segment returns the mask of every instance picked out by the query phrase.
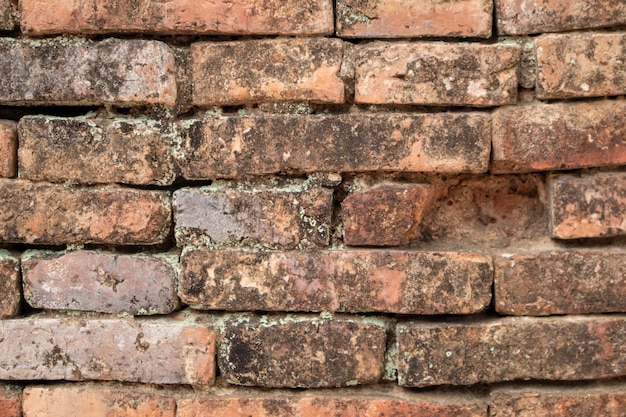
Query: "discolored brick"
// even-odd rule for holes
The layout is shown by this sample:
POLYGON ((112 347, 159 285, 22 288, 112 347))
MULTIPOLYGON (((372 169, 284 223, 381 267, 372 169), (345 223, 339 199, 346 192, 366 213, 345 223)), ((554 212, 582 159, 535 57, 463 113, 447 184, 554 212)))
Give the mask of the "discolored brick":
POLYGON ((0 120, 0 177, 12 177, 16 175, 17 159, 17 149, 18 145, 17 140, 17 126, 15 122, 7 120, 0 120))
POLYGON ((21 301, 21 291, 20 260, 12 256, 6 250, 0 250, 0 318, 6 318, 15 316, 19 313, 21 301))
POLYGON ((22 417, 22 392, 21 388, 0 384, 0 417, 22 417))
POLYGON ((14 29, 15 20, 14 17, 16 0, 0 0, 0 31, 8 31, 14 29))

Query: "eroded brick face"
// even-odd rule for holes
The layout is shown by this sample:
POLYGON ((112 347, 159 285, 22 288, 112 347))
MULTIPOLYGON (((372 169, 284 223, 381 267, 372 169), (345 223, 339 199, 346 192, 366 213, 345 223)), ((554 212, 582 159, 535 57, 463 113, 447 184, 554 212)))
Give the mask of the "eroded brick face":
POLYGON ((14 15, 15 9, 13 0, 0 0, 0 31, 8 30, 12 30, 14 27, 14 15))
POLYGON ((20 307, 22 301, 21 292, 21 281, 19 272, 20 264, 20 259, 10 255, 5 250, 0 250, 0 318, 9 318, 15 316, 19 313, 20 307))
POLYGON ((12 177, 16 175, 17 159, 17 126, 15 122, 7 120, 0 120, 0 177, 12 177))
POLYGON ((0 417, 22 417, 22 394, 21 389, 11 386, 0 385, 0 417))

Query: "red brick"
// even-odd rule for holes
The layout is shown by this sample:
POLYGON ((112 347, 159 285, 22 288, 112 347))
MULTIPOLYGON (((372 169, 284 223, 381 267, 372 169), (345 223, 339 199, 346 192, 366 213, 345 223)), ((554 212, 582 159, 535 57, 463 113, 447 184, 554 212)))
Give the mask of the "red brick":
POLYGON ((82 385, 71 385, 32 387, 26 387, 24 391, 23 409, 24 417, 56 417, 79 416, 102 417, 175 417, 176 411, 176 405, 174 400, 163 395, 150 392, 137 392, 137 388, 113 388, 82 385))
POLYGON ((22 296, 21 291, 20 261, 19 259, 9 255, 6 251, 0 249, 0 318, 6 318, 15 316, 19 313, 22 296))
POLYGON ((294 316, 279 318, 247 316, 234 316, 221 324, 223 328, 219 343, 218 364, 221 374, 230 384, 271 387, 309 388, 336 387, 380 382, 383 375, 383 361, 386 339, 384 327, 354 319, 329 319, 294 316))
POLYGON ((172 313, 178 306, 176 287, 177 276, 175 269, 178 259, 175 255, 169 259, 164 256, 113 254, 87 251, 63 252, 35 252, 25 252, 22 258, 22 271, 25 300, 34 308, 50 310, 77 310, 110 313, 127 313, 136 315, 172 313))
POLYGON ((537 57, 537 85, 536 94, 538 98, 543 99, 621 95, 626 94, 626 62, 623 58, 626 54, 626 33, 578 33, 540 36, 535 42, 537 57))
POLYGON ((208 187, 179 189, 174 194, 174 211, 176 240, 179 246, 202 244, 214 246, 236 245, 241 243, 273 248, 292 248, 304 246, 328 246, 330 237, 330 226, 332 211, 332 190, 324 188, 309 188, 307 183, 295 183, 282 188, 272 188, 261 186, 257 188, 241 189, 222 184, 215 184, 208 187))
POLYGON ((308 39, 279 39, 224 42, 202 42, 191 44, 192 64, 193 104, 200 106, 214 106, 237 105, 268 102, 308 101, 316 103, 344 103, 344 85, 339 75, 343 54, 343 43, 340 39, 317 38, 308 39))
POLYGON ((626 234, 626 173, 601 173, 581 176, 569 175, 559 175, 551 176, 549 180, 549 200, 551 237, 561 239, 569 239, 603 237, 617 236, 626 234))
POLYGON ((177 91, 175 76, 175 58, 170 48, 163 43, 154 41, 109 39, 99 42, 75 38, 61 38, 37 40, 2 38, 0 42, 0 55, 4 57, 0 62, 0 104, 38 104, 91 105, 114 104, 126 106, 149 104, 163 104, 172 106, 176 103, 177 91), (58 82, 63 79, 69 82, 58 82))
POLYGON ((525 252, 505 255, 495 261, 495 289, 496 309, 500 314, 517 315, 590 314, 595 313, 626 312, 626 251, 596 250, 568 250, 560 251, 525 252))
POLYGON ((285 115, 208 117, 180 123, 183 140, 182 149, 177 161, 183 176, 188 179, 227 178, 288 172, 308 173, 319 172, 461 172, 480 173, 488 170, 491 137, 490 115, 473 112, 469 113, 411 114, 357 114, 301 116, 285 115))
POLYGON ((567 316, 546 318, 507 318, 477 322, 460 321, 403 323, 397 326, 399 384, 403 386, 420 387, 439 385, 466 385, 521 380, 555 380, 564 381, 602 379, 626 375, 626 318, 619 316, 567 316))
POLYGON ((235 311, 307 311, 380 312, 407 314, 469 314, 479 312, 489 305, 491 298, 492 271, 491 260, 484 255, 473 253, 422 252, 375 250, 260 252, 245 252, 230 250, 189 249, 184 251, 181 260, 180 294, 183 301, 195 308, 201 309, 235 311))
POLYGON ((0 417, 22 417, 22 394, 21 389, 12 386, 0 385, 0 417))
POLYGON ((47 0, 20 0, 21 29, 27 34, 98 33, 118 33, 123 32, 169 34, 222 34, 245 35, 294 35, 331 34, 333 30, 333 6, 330 0, 309 1, 304 5, 296 0, 241 0, 233 1, 221 0, 217 1, 205 0, 172 0, 155 2, 147 0, 129 2, 121 0, 93 0, 87 1, 47 0))
POLYGON ((518 35, 538 33, 566 31, 571 30, 617 26, 626 24, 626 3, 620 0, 494 0, 497 14, 498 31, 502 34, 518 35))
POLYGON ((493 145, 491 173, 517 173, 618 165, 626 164, 626 100, 603 100, 589 103, 558 103, 546 105, 541 104, 516 107, 504 107, 494 111, 492 123, 493 145))
POLYGON ((0 177, 12 177, 16 175, 17 159, 17 125, 15 122, 7 120, 0 120, 0 177))
POLYGON ((15 21, 14 20, 15 6, 16 0, 0 0, 0 31, 13 30, 15 21))
POLYGON ((3 208, 0 218, 0 241, 19 243, 59 244, 82 243, 94 243, 128 245, 133 244, 154 244, 163 242, 167 238, 171 225, 171 213, 170 200, 167 192, 129 189, 119 187, 85 188, 72 188, 59 184, 37 183, 21 180, 6 180, 0 180, 0 202, 3 208))
POLYGON ((214 355, 215 351, 214 333, 206 327, 182 322, 146 321, 137 321, 126 319, 87 319, 69 317, 65 318, 38 318, 7 320, 2 322, 3 338, 0 342, 0 380, 106 380, 160 384, 182 384, 205 385, 212 383, 215 373, 214 355))
POLYGON ((518 76, 521 53, 521 46, 512 43, 488 45, 469 44, 397 43, 377 42, 358 47, 359 56, 356 71, 355 102, 370 104, 410 104, 467 106, 485 107, 509 104, 515 104, 517 95, 518 76))
POLYGON ((64 118, 44 116, 28 116, 21 119, 19 123, 20 146, 19 151, 19 174, 21 178, 37 181, 80 183, 123 183, 141 185, 155 184, 160 185, 170 185, 175 178, 172 153, 172 133, 165 123, 157 121, 125 119, 85 118, 64 118))
POLYGON ((493 4, 491 0, 457 0, 442 2, 434 2, 430 0, 415 0, 408 2, 401 0, 338 0, 337 5, 337 35, 343 37, 370 38, 443 37, 473 37, 486 38, 491 37, 493 4))

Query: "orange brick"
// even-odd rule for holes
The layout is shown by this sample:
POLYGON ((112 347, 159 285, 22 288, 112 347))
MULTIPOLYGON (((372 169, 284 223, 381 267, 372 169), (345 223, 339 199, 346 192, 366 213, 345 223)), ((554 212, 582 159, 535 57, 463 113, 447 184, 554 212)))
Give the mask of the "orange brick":
POLYGON ((6 318, 15 316, 19 313, 22 296, 21 291, 20 260, 10 255, 5 250, 0 250, 0 318, 6 318))
POLYGON ((0 384, 0 417, 22 417, 22 392, 20 388, 0 384))
POLYGON ((16 0, 0 0, 0 31, 13 30, 15 21, 14 20, 15 6, 16 0))
POLYGON ((17 125, 15 122, 7 120, 0 120, 0 177, 12 177, 16 175, 17 159, 17 125))

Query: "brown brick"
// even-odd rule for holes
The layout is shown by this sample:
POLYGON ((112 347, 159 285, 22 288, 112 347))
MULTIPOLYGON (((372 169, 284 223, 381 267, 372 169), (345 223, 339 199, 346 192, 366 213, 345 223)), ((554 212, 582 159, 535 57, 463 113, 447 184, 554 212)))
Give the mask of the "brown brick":
POLYGON ((307 387, 314 388, 376 383, 382 379, 386 337, 384 327, 354 319, 329 319, 294 316, 278 318, 247 316, 235 316, 223 323, 224 329, 220 337, 218 364, 221 374, 231 384, 272 387, 307 387))
POLYGON ((90 0, 89 2, 60 0, 21 0, 20 4, 22 29, 26 34, 97 33, 117 33, 122 32, 172 34, 222 34, 245 35, 294 35, 331 34, 333 30, 333 6, 330 0, 307 1, 305 5, 296 0, 253 0, 249 1, 207 0, 178 0, 158 1, 142 0, 130 2, 119 0, 90 0))
POLYGON ((464 45, 425 43, 396 43, 376 42, 358 47, 359 55, 356 71, 355 102, 371 104, 408 104, 469 106, 484 107, 516 103, 521 48, 519 45, 511 43, 488 45, 464 45))
MULTIPOLYGON (((0 0, 0 31, 11 30, 14 28, 14 24, 15 0, 0 0)), ((5 416, 0 416, 1 417, 5 416)))
POLYGON ((185 384, 204 385, 212 383, 215 374, 214 357, 215 350, 214 333, 206 327, 182 322, 146 321, 137 321, 125 319, 85 319, 68 317, 64 318, 35 318, 3 321, 3 338, 0 342, 0 380, 107 380, 161 384, 185 384))
POLYGON ((519 315, 587 314, 593 313, 626 312, 626 251, 594 250, 565 250, 507 254, 496 260, 495 269, 495 289, 496 309, 500 314, 519 315))
POLYGON ((87 188, 70 188, 60 184, 34 183, 28 181, 0 179, 0 202, 3 210, 0 216, 0 241, 20 243, 61 244, 80 243, 94 243, 127 245, 134 244, 154 244, 163 242, 168 235, 171 225, 171 208, 168 193, 163 191, 149 191, 117 187, 87 188))
POLYGON ((246 189, 239 189, 219 184, 201 188, 185 188, 177 190, 174 194, 174 211, 176 240, 179 246, 190 244, 203 244, 215 246, 227 246, 241 243, 274 248, 294 248, 300 246, 325 246, 329 244, 332 209, 332 190, 324 188, 308 188, 306 182, 280 188, 270 188, 266 187, 246 189))
POLYGON ((188 179, 234 178, 246 175, 259 175, 283 172, 311 173, 316 172, 378 172, 382 171, 405 172, 461 172, 480 173, 488 170, 491 137, 490 115, 474 112, 470 113, 410 114, 358 114, 302 116, 285 115, 240 117, 236 116, 210 117, 183 122, 180 126, 183 145, 177 161, 183 176, 188 179))
POLYGON ((7 120, 0 120, 0 177, 12 177, 16 175, 17 159, 17 125, 15 122, 7 120))
POLYGON ((566 31, 571 30, 617 26, 626 24, 626 3, 620 0, 494 0, 497 14, 498 31, 502 34, 520 35, 525 34, 566 31))
POLYGON ((172 313, 178 306, 176 283, 177 277, 175 270, 178 259, 175 255, 169 259, 164 256, 112 254, 86 251, 71 252, 26 252, 22 258, 22 271, 25 300, 34 308, 53 310, 77 310, 110 313, 127 313, 136 315, 172 313))
POLYGON ((401 0, 337 0, 337 35, 343 37, 370 38, 443 37, 473 37, 486 38, 491 37, 493 4, 491 0, 457 0, 441 2, 434 2, 430 0, 415 0, 408 2, 401 0))
POLYGON ((484 255, 472 253, 421 252, 377 250, 264 252, 245 252, 230 250, 189 249, 184 251, 181 260, 180 294, 183 301, 195 308, 214 310, 241 311, 305 311, 382 312, 406 314, 469 314, 479 312, 489 305, 491 298, 492 271, 491 260, 484 255))
POLYGON ((22 394, 21 389, 16 387, 4 385, 0 385, 0 417, 22 417, 22 394))
POLYGON ((619 316, 567 316, 544 318, 508 318, 478 322, 461 321, 404 323, 397 326, 397 337, 399 349, 398 375, 400 385, 418 387, 449 384, 454 385, 467 385, 519 380, 578 380, 601 379, 626 375, 626 318, 619 316))
POLYGON ((318 103, 344 103, 344 85, 339 76, 343 53, 343 43, 340 39, 317 38, 308 39, 282 39, 235 41, 231 42, 202 42, 191 44, 192 62, 193 104, 200 106, 213 106, 236 105, 264 102, 308 101, 318 103))
POLYGON ((21 178, 37 181, 80 183, 123 183, 141 185, 155 184, 160 185, 170 185, 175 177, 171 145, 172 133, 164 122, 146 120, 91 118, 65 118, 45 116, 28 116, 21 119, 19 125, 20 146, 19 151, 19 174, 21 178))
POLYGON ((176 411, 176 405, 174 400, 163 395, 150 392, 137 392, 137 388, 116 388, 102 387, 80 384, 82 385, 71 385, 32 387, 26 387, 24 391, 23 407, 24 417, 56 417, 79 416, 102 417, 175 417, 176 411))
POLYGON ((626 100, 603 100, 590 103, 558 103, 546 105, 531 105, 516 107, 504 107, 494 111, 492 124, 493 140, 491 173, 514 173, 595 167, 626 164, 626 100))
POLYGON ((626 234, 626 173, 600 173, 580 176, 566 175, 551 176, 549 182, 549 200, 551 237, 561 239, 570 239, 617 236, 626 234))
POLYGON ((537 83, 536 96, 541 99, 621 95, 626 94, 626 62, 623 58, 626 54, 626 33, 579 33, 541 36, 535 41, 537 57, 537 83))
POLYGON ((22 296, 21 295, 21 289, 20 260, 14 257, 9 255, 7 251, 0 250, 0 318, 6 318, 15 316, 19 313, 22 296))
POLYGON ((0 104, 47 104, 86 105, 117 104, 127 106, 146 104, 156 104, 175 105, 177 92, 174 55, 168 46, 158 41, 109 39, 99 42, 81 39, 63 38, 36 40, 1 38, 0 43, 0 55, 4 57, 0 62, 0 104))

